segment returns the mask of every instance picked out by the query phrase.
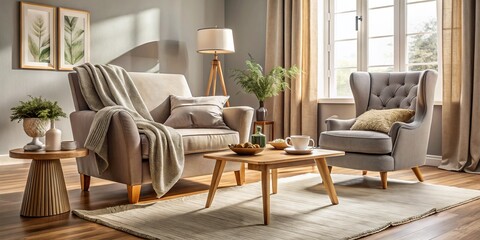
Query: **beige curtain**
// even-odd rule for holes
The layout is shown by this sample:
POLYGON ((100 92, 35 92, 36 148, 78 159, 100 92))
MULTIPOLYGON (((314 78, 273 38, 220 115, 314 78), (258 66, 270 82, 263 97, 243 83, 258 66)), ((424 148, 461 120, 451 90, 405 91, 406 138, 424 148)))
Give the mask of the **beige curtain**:
POLYGON ((300 68, 302 72, 299 76, 291 81, 290 89, 276 97, 266 100, 266 106, 269 112, 268 115, 269 120, 275 121, 275 136, 282 137, 298 134, 308 135, 317 141, 317 63, 316 59, 317 47, 317 0, 267 0, 267 17, 266 56, 265 69, 268 73, 274 66, 282 66, 288 68, 294 65, 300 68))
POLYGON ((443 0, 443 27, 442 32, 443 48, 443 83, 444 90, 442 112, 442 156, 441 169, 480 173, 480 167, 479 163, 480 157, 480 1, 474 0, 443 0))

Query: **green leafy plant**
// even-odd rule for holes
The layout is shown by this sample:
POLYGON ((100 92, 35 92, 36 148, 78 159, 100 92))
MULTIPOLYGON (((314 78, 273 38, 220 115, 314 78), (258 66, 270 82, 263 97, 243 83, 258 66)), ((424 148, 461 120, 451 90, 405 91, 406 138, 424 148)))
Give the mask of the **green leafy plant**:
POLYGON ((11 108, 12 113, 10 117, 10 121, 18 120, 19 123, 23 119, 27 118, 31 118, 50 119, 57 120, 61 117, 66 117, 66 114, 58 104, 56 101, 54 102, 45 99, 41 97, 35 97, 29 96, 31 100, 25 101, 20 101, 19 105, 11 108))
POLYGON ((84 56, 85 51, 84 48, 84 42, 83 37, 84 33, 84 29, 77 27, 78 17, 64 16, 65 25, 64 23, 65 36, 64 37, 65 43, 64 47, 65 47, 64 55, 65 61, 69 64, 73 65, 80 61, 84 56))
POLYGON ((263 102, 267 98, 275 96, 289 87, 289 83, 285 79, 291 79, 301 71, 295 66, 291 67, 290 69, 286 69, 279 66, 275 67, 265 76, 262 66, 254 61, 254 60, 250 55, 250 60, 246 60, 245 63, 247 68, 244 70, 233 69, 233 76, 236 83, 241 86, 246 93, 250 93, 255 95, 259 101, 263 102))
POLYGON ((50 60, 50 37, 46 30, 46 25, 43 16, 37 16, 32 24, 31 29, 31 33, 34 35, 28 34, 28 46, 30 53, 33 57, 35 62, 44 62, 48 63, 50 60))

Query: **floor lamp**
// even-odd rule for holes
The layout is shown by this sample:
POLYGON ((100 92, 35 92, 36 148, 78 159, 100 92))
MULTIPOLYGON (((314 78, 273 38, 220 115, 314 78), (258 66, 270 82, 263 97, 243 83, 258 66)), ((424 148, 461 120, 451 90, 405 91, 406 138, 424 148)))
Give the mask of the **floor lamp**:
MULTIPOLYGON (((207 54, 214 54, 214 58, 212 61, 206 95, 207 96, 215 95, 216 91, 216 86, 217 76, 218 74, 219 79, 224 95, 227 96, 227 92, 224 79, 220 60, 218 58, 218 54, 224 54, 231 53, 235 52, 233 38, 233 34, 231 29, 223 28, 215 28, 203 28, 197 30, 197 52, 207 54)), ((229 102, 227 101, 225 106, 230 107, 229 102)))

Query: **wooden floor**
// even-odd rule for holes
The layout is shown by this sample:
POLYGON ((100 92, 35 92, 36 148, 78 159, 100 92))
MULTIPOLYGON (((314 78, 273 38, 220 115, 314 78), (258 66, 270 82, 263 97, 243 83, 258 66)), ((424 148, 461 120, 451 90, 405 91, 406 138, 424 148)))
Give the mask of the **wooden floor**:
MULTIPOLYGON (((135 239, 131 235, 80 219, 70 213, 44 218, 25 218, 19 216, 21 201, 29 166, 29 163, 6 166, 0 166, 0 239, 135 239)), ((479 239, 480 233, 480 201, 470 203, 415 222, 395 227, 366 238, 368 239, 479 239)), ((127 199, 126 186, 99 179, 92 178, 92 184, 89 192, 81 192, 75 160, 70 159, 62 161, 62 163, 72 209, 96 209, 128 203, 127 199)), ((480 176, 472 174, 447 172, 433 167, 421 167, 427 183, 474 189, 480 189, 480 176)), ((210 176, 182 179, 163 199, 173 198, 208 191, 210 176)), ((311 166, 302 168, 280 169, 280 178, 315 171, 311 166)), ((141 202, 157 201, 150 185, 143 185, 141 198, 141 202)), ((409 180, 416 180, 412 171, 398 171, 388 174, 390 178, 409 180)), ((233 173, 225 173, 219 186, 226 187, 235 185, 235 179, 233 173)), ((247 182, 259 181, 261 175, 256 171, 247 171, 247 182)), ((361 174, 361 171, 334 168, 332 173, 355 174, 361 174)), ((368 172, 369 176, 379 176, 374 172, 368 172)))

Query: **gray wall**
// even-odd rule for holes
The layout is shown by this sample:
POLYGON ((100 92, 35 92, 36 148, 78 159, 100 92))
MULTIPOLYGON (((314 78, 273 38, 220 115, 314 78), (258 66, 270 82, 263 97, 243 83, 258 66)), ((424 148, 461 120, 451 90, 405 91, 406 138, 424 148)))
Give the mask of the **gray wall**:
MULTIPOLYGON (((320 103, 319 106, 319 121, 320 131, 326 131, 325 119, 331 116, 336 115, 341 119, 349 119, 355 117, 355 111, 354 104, 342 104, 334 103, 336 104, 326 103, 320 103)), ((441 134, 442 116, 441 110, 442 110, 440 105, 435 105, 433 115, 432 124, 427 154, 432 155, 436 155, 441 156, 441 145, 442 147, 441 134)))
MULTIPOLYGON (((129 71, 141 71, 173 73, 184 73, 195 96, 203 94, 209 69, 211 57, 196 53, 196 29, 208 26, 216 26, 223 27, 225 23, 225 9, 224 0, 112 0, 93 1, 89 0, 66 0, 62 1, 48 0, 32 0, 31 2, 40 3, 55 6, 86 10, 91 13, 91 62, 96 64, 105 63, 112 63, 121 65, 129 71)), ((19 2, 14 0, 2 0, 0 4, 0 99, 0 154, 7 154, 8 149, 22 146, 30 140, 23 131, 21 124, 9 121, 10 108, 15 105, 21 100, 25 100, 28 95, 45 97, 51 100, 57 100, 68 114, 74 110, 73 103, 67 79, 67 72, 34 70, 19 70, 19 2)), ((69 119, 63 119, 57 125, 62 131, 64 140, 72 139, 69 119)))
POLYGON ((248 54, 251 54, 254 59, 263 66, 265 62, 266 13, 266 0, 225 0, 225 23, 226 27, 231 28, 234 35, 235 47, 236 53, 225 55, 224 72, 227 89, 228 93, 231 97, 231 104, 235 106, 250 106, 254 108, 258 108, 258 101, 253 94, 245 94, 240 87, 236 85, 231 75, 232 69, 245 69, 245 60, 249 59, 248 54))

